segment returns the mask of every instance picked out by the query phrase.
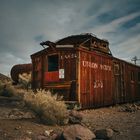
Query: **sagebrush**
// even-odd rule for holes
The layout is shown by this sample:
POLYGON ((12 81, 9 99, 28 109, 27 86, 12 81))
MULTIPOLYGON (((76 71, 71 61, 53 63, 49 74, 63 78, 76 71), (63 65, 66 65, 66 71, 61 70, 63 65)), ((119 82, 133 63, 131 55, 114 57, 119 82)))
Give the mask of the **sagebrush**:
POLYGON ((50 91, 40 90, 39 89, 36 93, 32 92, 25 94, 25 95, 24 99, 27 105, 36 113, 43 123, 50 124, 59 124, 61 125, 66 123, 67 121, 67 110, 66 106, 64 102, 60 100, 57 99, 61 99, 56 95, 52 95, 50 91))
POLYGON ((11 84, 10 82, 5 83, 5 82, 0 81, 0 94, 1 96, 5 96, 9 97, 13 96, 15 92, 14 88, 11 84))
POLYGON ((25 93, 27 93, 27 91, 17 86, 13 86, 11 81, 7 82, 6 80, 6 82, 2 81, 0 81, 0 96, 5 96, 10 97, 14 96, 18 97, 23 98, 25 93))
POLYGON ((49 91, 41 90, 37 90, 37 92, 33 92, 32 90, 28 90, 28 91, 23 88, 21 88, 21 85, 17 85, 13 86, 12 83, 13 82, 2 83, 0 80, 0 95, 5 96, 9 96, 7 97, 14 96, 21 97, 21 98, 31 110, 33 110, 43 123, 50 124, 58 124, 63 125, 61 124, 66 124, 68 120, 68 115, 67 108, 64 102, 61 97, 55 94, 55 95, 53 94, 49 91))
POLYGON ((23 89, 24 88, 27 89, 27 90, 31 88, 31 73, 21 73, 23 74, 19 74, 19 80, 18 78, 19 83, 23 89))

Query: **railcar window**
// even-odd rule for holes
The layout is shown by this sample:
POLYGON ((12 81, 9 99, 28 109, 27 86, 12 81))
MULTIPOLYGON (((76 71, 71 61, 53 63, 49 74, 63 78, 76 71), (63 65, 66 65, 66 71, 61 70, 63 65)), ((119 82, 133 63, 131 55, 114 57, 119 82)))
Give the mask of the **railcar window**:
POLYGON ((134 71, 131 71, 131 81, 134 81, 134 71))
POLYGON ((48 57, 48 70, 49 72, 54 71, 58 71, 58 55, 51 55, 49 56, 48 57))
POLYGON ((138 72, 138 82, 140 82, 140 72, 138 72))

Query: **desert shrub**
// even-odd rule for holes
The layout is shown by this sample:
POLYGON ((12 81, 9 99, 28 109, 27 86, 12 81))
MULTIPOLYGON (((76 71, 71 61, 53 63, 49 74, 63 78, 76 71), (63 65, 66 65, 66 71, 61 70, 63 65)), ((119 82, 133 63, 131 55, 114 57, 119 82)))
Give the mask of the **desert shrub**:
POLYGON ((0 81, 0 94, 1 96, 5 96, 9 97, 13 96, 14 90, 14 89, 10 84, 10 82, 6 82, 8 83, 0 81))
POLYGON ((23 98, 23 97, 26 92, 25 90, 21 88, 17 88, 16 86, 13 86, 12 82, 8 81, 10 82, 4 82, 0 81, 0 95, 3 96, 10 97, 15 96, 23 98))
POLYGON ((0 95, 2 95, 3 87, 1 80, 0 83, 0 95))
POLYGON ((24 98, 27 105, 36 113, 43 123, 50 124, 59 124, 61 125, 66 123, 67 119, 67 109, 65 103, 62 101, 58 100, 58 96, 57 95, 53 95, 48 91, 42 90, 38 90, 36 93, 32 92, 25 94, 25 96, 24 98))
POLYGON ((23 74, 19 74, 19 83, 22 89, 23 88, 24 88, 28 90, 31 86, 31 73, 21 73, 23 74))

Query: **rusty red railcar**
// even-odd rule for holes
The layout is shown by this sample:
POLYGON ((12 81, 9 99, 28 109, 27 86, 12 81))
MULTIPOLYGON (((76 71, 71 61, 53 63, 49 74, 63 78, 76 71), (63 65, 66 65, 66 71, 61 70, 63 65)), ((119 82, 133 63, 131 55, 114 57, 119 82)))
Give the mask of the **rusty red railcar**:
POLYGON ((109 48, 109 42, 106 40, 102 40, 91 34, 83 34, 79 35, 73 35, 59 40, 54 43, 49 41, 43 42, 40 44, 48 46, 48 47, 32 55, 31 56, 33 68, 32 75, 32 88, 43 88, 47 89, 52 90, 58 94, 63 95, 65 101, 76 102, 80 104, 82 108, 90 108, 110 105, 118 103, 121 103, 135 101, 140 99, 140 67, 129 63, 114 57, 113 57, 109 48))
POLYGON ((26 73, 30 73, 32 70, 32 64, 30 63, 26 64, 18 64, 13 66, 10 73, 11 75, 11 79, 12 77, 13 82, 18 83, 19 78, 19 74, 26 73))

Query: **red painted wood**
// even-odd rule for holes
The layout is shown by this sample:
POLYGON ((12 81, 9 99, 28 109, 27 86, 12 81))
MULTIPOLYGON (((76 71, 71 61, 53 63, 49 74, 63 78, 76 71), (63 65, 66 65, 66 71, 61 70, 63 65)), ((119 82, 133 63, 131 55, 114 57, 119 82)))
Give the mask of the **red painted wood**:
POLYGON ((54 71, 52 72, 45 72, 45 81, 50 82, 58 82, 59 80, 59 71, 54 71))

